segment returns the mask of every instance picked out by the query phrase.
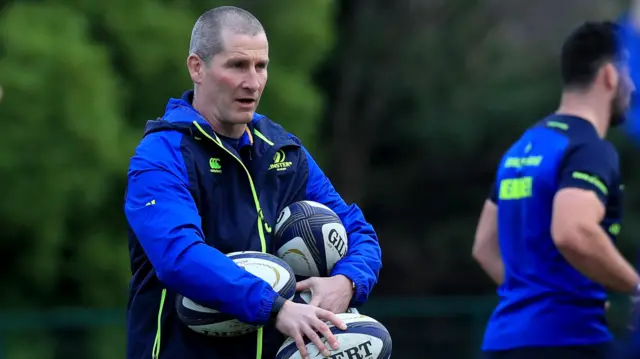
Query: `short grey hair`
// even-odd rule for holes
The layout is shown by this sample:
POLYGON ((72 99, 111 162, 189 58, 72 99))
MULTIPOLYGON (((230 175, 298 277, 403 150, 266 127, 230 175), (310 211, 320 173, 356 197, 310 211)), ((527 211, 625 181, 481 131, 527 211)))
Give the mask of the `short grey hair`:
POLYGON ((189 50, 190 54, 196 54, 208 64, 213 56, 224 50, 224 42, 222 37, 223 29, 235 34, 249 35, 254 36, 264 32, 264 28, 257 18, 249 12, 240 8, 232 6, 222 6, 207 11, 199 17, 192 31, 189 50))

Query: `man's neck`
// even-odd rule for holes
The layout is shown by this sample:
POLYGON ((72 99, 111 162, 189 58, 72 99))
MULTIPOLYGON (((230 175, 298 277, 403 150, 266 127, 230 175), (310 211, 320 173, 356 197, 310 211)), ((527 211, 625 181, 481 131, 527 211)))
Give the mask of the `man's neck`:
POLYGON ((204 101, 198 101, 198 97, 194 96, 192 105, 209 124, 212 127, 213 131, 219 135, 231 138, 240 138, 246 130, 247 126, 246 124, 229 124, 221 121, 215 110, 211 106, 207 106, 202 103, 204 101))
POLYGON ((601 138, 605 137, 609 127, 609 119, 607 115, 607 109, 601 109, 596 106, 594 101, 587 95, 571 93, 563 93, 560 104, 555 114, 564 115, 569 115, 582 118, 592 124, 601 138))

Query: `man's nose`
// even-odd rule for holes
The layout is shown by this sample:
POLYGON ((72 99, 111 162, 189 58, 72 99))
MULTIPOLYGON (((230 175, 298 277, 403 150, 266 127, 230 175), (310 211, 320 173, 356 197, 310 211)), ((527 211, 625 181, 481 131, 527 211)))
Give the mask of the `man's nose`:
POLYGON ((242 85, 243 89, 249 90, 253 92, 258 91, 260 87, 260 85, 258 81, 253 79, 249 79, 249 80, 244 81, 242 85))
POLYGON ((246 73, 246 76, 243 82, 243 89, 249 90, 253 92, 258 91, 260 87, 260 83, 258 78, 258 74, 255 69, 252 69, 246 73))

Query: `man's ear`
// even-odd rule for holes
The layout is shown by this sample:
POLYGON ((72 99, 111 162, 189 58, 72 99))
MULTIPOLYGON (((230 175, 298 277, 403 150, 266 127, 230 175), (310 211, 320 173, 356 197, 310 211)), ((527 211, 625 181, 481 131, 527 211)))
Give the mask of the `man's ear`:
POLYGON ((189 73, 193 83, 200 84, 202 81, 204 74, 205 63, 198 55, 194 54, 190 54, 187 59, 187 65, 189 73))
POLYGON ((603 76, 604 84, 607 89, 612 91, 617 89, 620 80, 620 75, 618 71, 615 66, 611 63, 606 63, 601 69, 601 76, 603 76))

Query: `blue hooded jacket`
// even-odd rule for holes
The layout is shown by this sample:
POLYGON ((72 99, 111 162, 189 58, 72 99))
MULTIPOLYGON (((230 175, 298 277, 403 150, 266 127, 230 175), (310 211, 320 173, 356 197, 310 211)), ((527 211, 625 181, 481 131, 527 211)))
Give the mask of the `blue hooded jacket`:
POLYGON ((124 210, 130 229, 129 243, 132 274, 127 319, 127 359, 167 358, 211 359, 255 358, 257 347, 255 333, 233 338, 212 338, 193 332, 180 322, 175 311, 174 298, 179 293, 203 305, 234 316, 244 322, 265 325, 262 351, 264 359, 274 357, 284 338, 269 321, 270 311, 278 295, 266 282, 239 267, 224 254, 232 252, 252 250, 274 253, 278 245, 272 241, 271 231, 281 210, 295 201, 310 200, 325 204, 339 215, 348 232, 349 248, 345 257, 335 265, 332 275, 342 274, 353 281, 356 289, 351 305, 358 306, 364 303, 377 280, 381 264, 381 252, 375 232, 356 205, 347 205, 298 139, 264 116, 256 114, 236 149, 223 142, 191 104, 193 92, 188 90, 181 99, 170 99, 163 118, 148 122, 143 137, 130 162, 124 210), (272 166, 276 152, 284 153, 288 162, 286 169, 274 170, 272 166))

